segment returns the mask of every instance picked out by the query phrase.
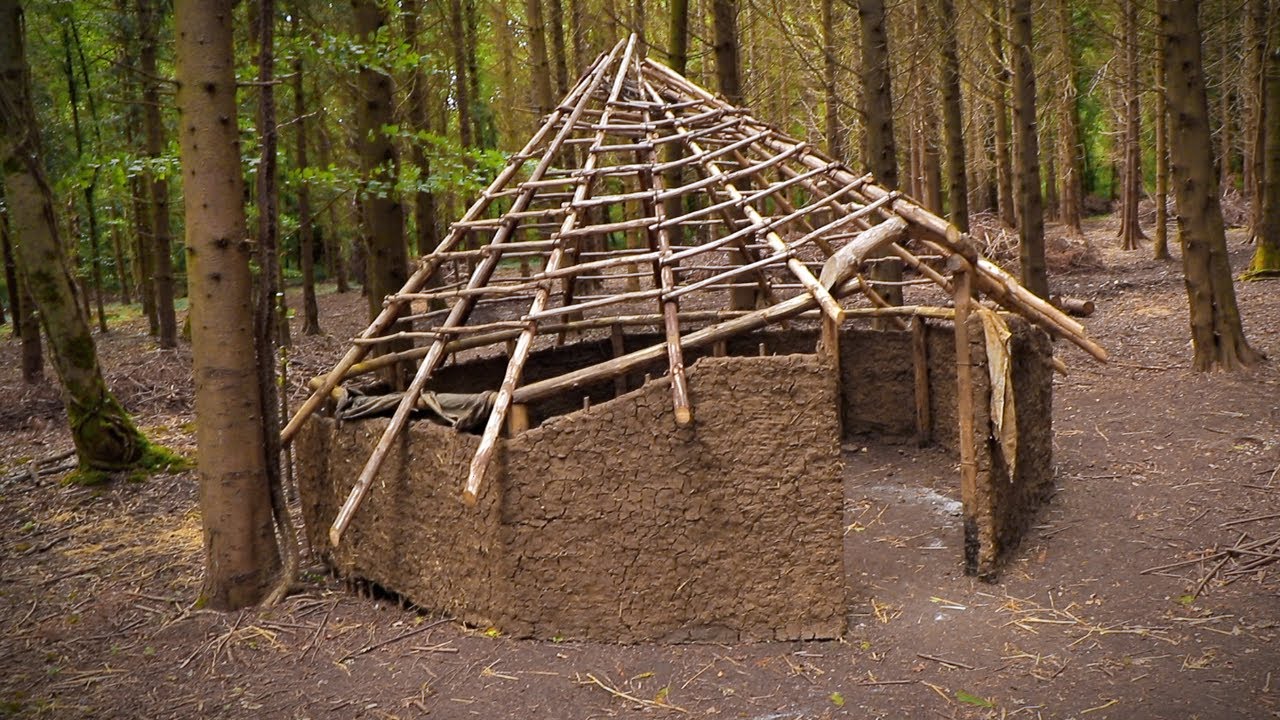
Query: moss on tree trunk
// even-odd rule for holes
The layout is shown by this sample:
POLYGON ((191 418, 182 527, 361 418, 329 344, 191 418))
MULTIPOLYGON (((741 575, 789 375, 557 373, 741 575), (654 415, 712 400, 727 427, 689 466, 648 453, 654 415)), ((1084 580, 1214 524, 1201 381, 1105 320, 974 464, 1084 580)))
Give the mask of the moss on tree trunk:
POLYGON ((58 233, 49 186, 44 176, 39 135, 31 102, 29 72, 24 54, 22 9, 16 0, 0 0, 0 97, 7 99, 0 107, 0 158, 3 162, 3 179, 10 212, 12 243, 17 268, 39 314, 61 384, 70 427, 82 469, 93 471, 116 470, 130 467, 141 459, 148 444, 121 406, 108 391, 100 369, 87 316, 76 298, 76 292, 58 233))

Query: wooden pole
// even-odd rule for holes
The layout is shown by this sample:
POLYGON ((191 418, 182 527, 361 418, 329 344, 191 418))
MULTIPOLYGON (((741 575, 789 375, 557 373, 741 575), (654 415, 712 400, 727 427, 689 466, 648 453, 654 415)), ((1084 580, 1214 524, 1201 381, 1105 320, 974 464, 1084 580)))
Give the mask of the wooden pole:
POLYGON ((949 262, 955 289, 955 310, 954 329, 957 372, 957 410, 959 430, 960 465, 964 544, 965 573, 971 575, 977 575, 980 541, 977 519, 977 475, 974 391, 968 321, 972 299, 972 274, 969 263, 956 254, 949 262))
MULTIPOLYGON (((839 322, 844 320, 843 309, 802 263, 793 258, 786 263, 792 272, 809 293, 817 300, 823 311, 839 322)), ((776 233, 771 230, 764 233, 764 238, 775 253, 784 253, 789 250, 788 246, 776 233)), ((722 178, 726 175, 714 161, 705 161, 700 164, 707 175, 722 178)), ((678 118, 668 109, 665 114, 668 118, 673 120, 675 131, 683 137, 687 137, 689 132, 684 126, 684 122, 678 118)), ((752 222, 764 225, 765 221, 751 205, 744 202, 742 210, 752 222)), ((722 189, 732 198, 740 200, 744 198, 731 181, 721 183, 722 189)), ((645 87, 649 96, 656 102, 662 102, 662 96, 645 81, 645 87)), ((696 141, 687 140, 686 145, 693 154, 700 154, 702 149, 696 141)))
POLYGON ((931 441, 931 428, 932 422, 930 404, 927 343, 927 328, 925 319, 917 315, 911 321, 913 361, 914 368, 917 444, 921 447, 927 446, 931 441))
MULTIPOLYGON (((326 379, 303 403, 281 432, 281 447, 287 447, 305 422, 324 402, 350 369, 362 360, 369 350, 368 346, 356 345, 349 349, 336 366, 326 375, 326 379)), ((501 190, 521 168, 532 150, 541 144, 565 112, 558 108, 521 151, 509 161, 507 165, 464 215, 463 221, 473 220, 486 210, 495 194, 501 190)), ((451 231, 430 256, 424 258, 418 270, 411 275, 400 292, 413 292, 418 290, 429 280, 444 259, 434 255, 451 250, 462 237, 462 233, 451 231)), ((360 336, 366 338, 380 335, 398 319, 401 309, 398 304, 388 304, 360 336)), ((579 96, 587 85, 587 80, 603 62, 605 55, 601 55, 594 64, 592 72, 582 78, 572 92, 579 96)))
MULTIPOLYGON (((537 291, 528 313, 529 325, 520 335, 496 397, 478 448, 472 461, 463 495, 464 502, 472 506, 476 504, 479 490, 494 452, 512 396, 521 378, 524 364, 532 350, 532 343, 537 331, 537 323, 533 319, 543 312, 550 293, 549 287, 545 285, 537 291)), ((636 43, 636 37, 633 33, 628 39, 615 75, 609 97, 610 102, 617 100, 621 93, 626 74, 636 43)), ((565 234, 574 229, 579 212, 571 209, 567 214, 558 235, 563 242, 552 253, 547 262, 546 271, 554 271, 565 253, 565 234)), ((588 195, 593 177, 591 173, 583 173, 579 177, 573 200, 582 200, 588 195)), ((599 154, 591 153, 584 164, 584 170, 593 170, 599 154)), ((606 130, 597 130, 594 148, 602 145, 606 136, 606 130)), ((601 126, 607 126, 611 106, 606 103, 601 126)), ((602 72, 597 81, 604 78, 603 70, 613 66, 612 53, 609 61, 602 65, 602 72)), ((576 121, 575 117, 566 126, 567 130, 576 121)), ((549 153, 545 160, 552 159, 549 153)))

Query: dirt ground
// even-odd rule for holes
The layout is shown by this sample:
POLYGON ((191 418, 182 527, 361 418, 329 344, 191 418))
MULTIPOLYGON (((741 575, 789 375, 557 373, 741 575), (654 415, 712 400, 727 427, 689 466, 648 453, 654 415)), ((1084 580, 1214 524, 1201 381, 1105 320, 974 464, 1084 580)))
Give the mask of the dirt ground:
MULTIPOLYGON (((956 465, 940 451, 869 443, 846 445, 846 565, 851 588, 850 629, 844 641, 728 645, 632 646, 521 641, 403 608, 392 598, 351 592, 310 564, 305 591, 273 609, 224 614, 192 608, 201 575, 200 529, 193 472, 95 488, 63 487, 60 477, 70 445, 54 383, 27 389, 18 378, 18 346, 5 329, 0 356, 0 716, 123 718, 510 718, 711 717, 787 720, 801 718, 1280 718, 1280 565, 1268 565, 1280 540, 1280 286, 1271 281, 1236 285, 1249 340, 1274 359, 1256 370, 1231 375, 1192 373, 1180 266, 1102 248, 1102 268, 1054 276, 1054 291, 1095 300, 1099 311, 1085 323, 1111 352, 1113 362, 1101 366, 1069 347, 1059 348, 1071 374, 1056 379, 1054 416, 1059 490, 998 584, 984 584, 962 575, 956 465)), ((157 351, 141 322, 125 319, 98 342, 112 386, 152 438, 188 453, 193 451, 189 351, 157 351)), ((293 373, 303 379, 325 368, 360 325, 364 305, 357 295, 322 295, 324 337, 296 337, 293 373)), ((1093 221, 1090 232, 1098 248, 1114 246, 1111 221, 1093 221)), ((1232 261, 1240 269, 1251 252, 1232 234, 1232 261)))

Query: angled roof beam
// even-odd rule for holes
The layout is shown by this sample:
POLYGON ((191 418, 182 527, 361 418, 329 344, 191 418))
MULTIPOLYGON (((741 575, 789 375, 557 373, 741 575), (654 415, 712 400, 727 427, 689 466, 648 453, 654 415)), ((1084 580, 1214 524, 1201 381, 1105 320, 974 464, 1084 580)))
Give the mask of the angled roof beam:
MULTIPOLYGON (((330 528, 328 537, 332 545, 337 545, 386 457, 395 438, 403 429, 422 389, 428 379, 442 361, 447 343, 445 336, 435 340, 405 393, 396 411, 330 528)), ((599 63, 593 72, 579 83, 572 98, 575 102, 574 109, 549 146, 531 175, 535 179, 547 170, 556 151, 568 136, 575 120, 601 82, 617 54, 619 45, 615 45, 609 55, 599 63)), ((486 282, 499 261, 500 256, 495 254, 487 257, 478 265, 468 286, 475 287, 486 282)), ((473 304, 473 297, 463 297, 451 310, 444 324, 445 328, 463 323, 473 304)), ((513 233, 515 221, 501 227, 492 239, 490 244, 502 244, 513 233)), ((511 209, 518 212, 526 208, 533 194, 531 190, 518 197, 511 209)), ((557 110, 543 128, 550 128, 558 121, 561 113, 557 110)), ((464 220, 474 219, 474 215, 470 210, 464 220)), ((539 132, 538 137, 544 137, 547 132, 539 132)), ((451 231, 450 238, 457 233, 451 231)))
MULTIPOLYGON (((531 351, 534 337, 537 333, 537 321, 530 319, 528 325, 521 333, 512 352, 501 386, 497 394, 479 445, 471 463, 462 499, 469 505, 475 504, 512 401, 512 395, 522 376, 523 366, 531 351)), ((633 33, 628 39, 610 91, 609 102, 617 100, 621 93, 626 74, 626 68, 630 65, 637 39, 633 33)), ((555 271, 564 255, 563 235, 574 228, 578 219, 578 211, 571 208, 565 217, 558 235, 561 242, 548 259, 544 271, 555 271)), ((550 286, 544 283, 536 293, 527 317, 532 318, 544 309, 550 294, 550 286)), ((580 201, 588 195, 593 175, 587 174, 580 177, 573 199, 580 201)), ((589 154, 584 165, 586 171, 594 168, 598 154, 589 154)), ((606 135, 605 130, 598 130, 594 147, 603 145, 606 135)), ((611 106, 606 103, 602 125, 607 125, 611 106)), ((606 69, 614 65, 612 56, 601 68, 606 69)), ((576 117, 566 124, 566 129, 574 124, 576 117)))

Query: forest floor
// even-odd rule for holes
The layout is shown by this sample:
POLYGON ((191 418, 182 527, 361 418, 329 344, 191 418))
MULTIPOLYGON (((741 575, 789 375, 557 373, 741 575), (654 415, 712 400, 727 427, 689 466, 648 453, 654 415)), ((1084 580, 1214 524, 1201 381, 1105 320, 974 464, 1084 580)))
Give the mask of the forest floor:
MULTIPOLYGON (((896 447, 846 448, 850 629, 842 641, 719 645, 637 646, 517 640, 416 612, 384 597, 360 598, 311 565, 304 590, 273 609, 224 614, 192 608, 201 581, 201 534, 194 472, 92 488, 61 486, 62 461, 38 464, 71 448, 54 382, 29 389, 18 378, 18 344, 6 336, 0 347, 0 716, 124 718, 577 718, 701 716, 779 720, 798 718, 1280 718, 1280 564, 1252 569, 1260 554, 1216 555, 1221 549, 1279 536, 1280 481, 1280 284, 1238 283, 1237 291, 1249 339, 1273 360, 1241 374, 1192 373, 1181 266, 1115 250, 1110 219, 1089 223, 1102 267, 1054 276, 1055 291, 1096 301, 1098 312, 1085 324, 1112 354, 1104 366, 1069 348, 1060 348, 1071 374, 1055 379, 1054 420, 1058 492, 998 583, 986 584, 961 575, 955 461, 937 452, 896 447)), ((194 452, 190 350, 158 351, 138 318, 122 318, 97 341, 111 385, 151 438, 187 453, 194 452)), ((362 324, 364 304, 357 294, 321 296, 324 336, 304 338, 295 322, 294 377, 309 377, 327 367, 362 324)), ((1231 234, 1232 265, 1242 269, 1252 251, 1231 234)))

